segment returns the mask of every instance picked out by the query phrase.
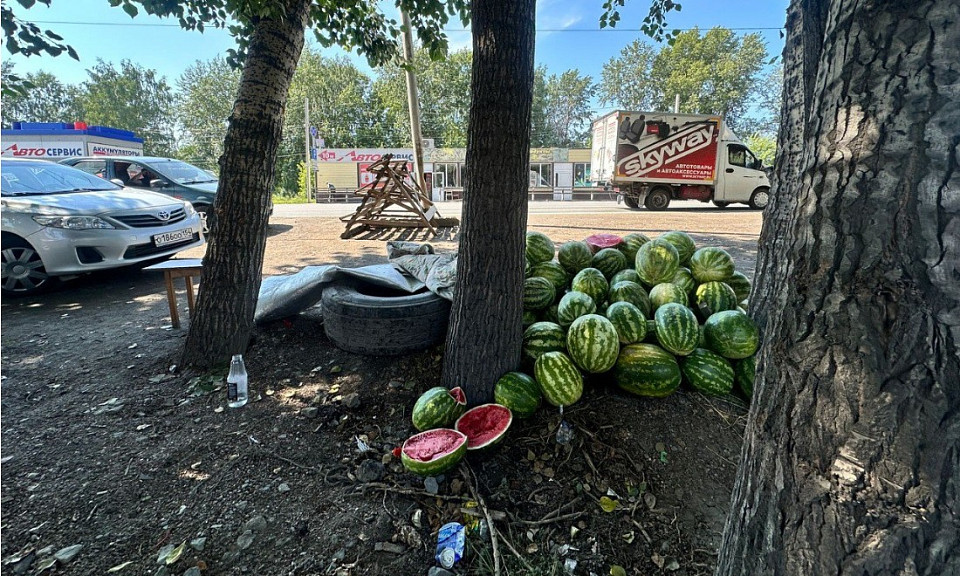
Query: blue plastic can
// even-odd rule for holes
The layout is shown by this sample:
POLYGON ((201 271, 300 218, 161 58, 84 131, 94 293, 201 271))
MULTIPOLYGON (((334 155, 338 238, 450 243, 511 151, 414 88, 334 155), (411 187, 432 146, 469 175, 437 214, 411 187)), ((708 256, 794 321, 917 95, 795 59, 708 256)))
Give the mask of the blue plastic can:
POLYGON ((465 529, 462 524, 455 522, 451 522, 442 526, 439 531, 436 552, 436 560, 444 569, 451 569, 458 562, 462 559, 465 543, 465 529))

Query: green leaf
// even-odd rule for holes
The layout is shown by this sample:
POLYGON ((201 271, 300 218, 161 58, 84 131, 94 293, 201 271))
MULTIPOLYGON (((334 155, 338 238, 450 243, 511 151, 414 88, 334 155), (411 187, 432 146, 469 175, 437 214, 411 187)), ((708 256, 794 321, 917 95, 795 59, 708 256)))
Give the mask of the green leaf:
POLYGON ((622 566, 616 565, 612 565, 610 569, 610 576, 626 576, 626 571, 622 566))
POLYGON ((187 541, 184 541, 183 543, 171 551, 166 557, 164 561, 166 565, 171 565, 178 561, 182 555, 186 548, 187 541))
POLYGON ((138 10, 136 6, 132 4, 125 3, 122 8, 124 12, 126 12, 132 19, 138 15, 138 10))
POLYGON ((599 500, 600 507, 602 508, 604 512, 610 513, 614 511, 620 506, 618 501, 607 496, 602 496, 599 500))

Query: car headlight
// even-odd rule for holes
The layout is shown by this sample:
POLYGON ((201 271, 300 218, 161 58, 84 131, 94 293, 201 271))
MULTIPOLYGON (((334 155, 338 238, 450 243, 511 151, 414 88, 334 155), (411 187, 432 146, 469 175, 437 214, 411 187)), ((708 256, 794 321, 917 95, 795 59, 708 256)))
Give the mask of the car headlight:
POLYGON ((191 203, 185 201, 184 204, 184 208, 186 216, 188 217, 193 215, 197 213, 195 209, 191 203))
POLYGON ((43 226, 74 230, 99 229, 114 229, 115 227, 108 222, 96 216, 33 216, 34 221, 43 226))

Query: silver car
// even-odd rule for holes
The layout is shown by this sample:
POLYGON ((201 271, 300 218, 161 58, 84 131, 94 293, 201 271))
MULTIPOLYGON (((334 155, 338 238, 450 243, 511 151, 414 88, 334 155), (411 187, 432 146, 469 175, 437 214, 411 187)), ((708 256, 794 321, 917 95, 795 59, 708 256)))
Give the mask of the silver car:
POLYGON ((110 182, 71 167, 39 160, 4 159, 0 161, 2 233, 2 290, 4 295, 30 293, 45 287, 61 276, 70 276, 98 270, 135 265, 168 258, 180 251, 202 245, 204 241, 201 219, 190 203, 153 192, 128 190, 110 182))

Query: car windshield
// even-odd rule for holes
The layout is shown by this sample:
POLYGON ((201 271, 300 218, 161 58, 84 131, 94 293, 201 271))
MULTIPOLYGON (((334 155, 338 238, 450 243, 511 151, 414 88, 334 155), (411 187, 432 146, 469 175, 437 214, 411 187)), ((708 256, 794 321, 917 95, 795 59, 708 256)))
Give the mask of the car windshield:
POLYGON ((42 162, 10 162, 2 164, 2 183, 0 187, 3 196, 43 195, 90 191, 112 191, 121 189, 115 184, 71 167, 58 164, 42 162))
POLYGON ((218 180, 207 172, 199 168, 178 160, 170 160, 160 163, 154 163, 153 166, 157 168, 163 175, 177 183, 182 184, 192 184, 212 182, 216 182, 218 180))

